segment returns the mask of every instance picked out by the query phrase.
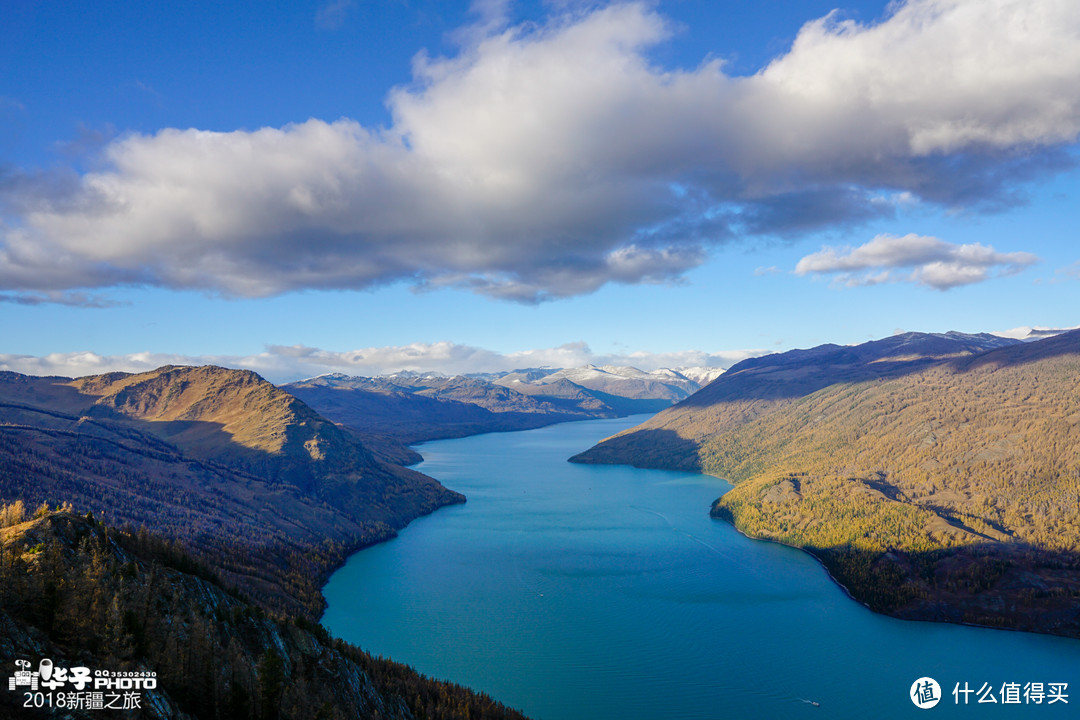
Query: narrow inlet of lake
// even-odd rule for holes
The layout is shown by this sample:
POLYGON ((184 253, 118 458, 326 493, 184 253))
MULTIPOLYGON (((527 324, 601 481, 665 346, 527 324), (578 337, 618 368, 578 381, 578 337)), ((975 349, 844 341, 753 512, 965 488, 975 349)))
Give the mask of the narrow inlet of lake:
POLYGON ((331 578, 324 591, 329 606, 322 622, 334 634, 371 652, 411 665, 423 673, 480 690, 538 720, 657 720, 735 718, 876 718, 927 717, 911 700, 912 683, 925 676, 937 680, 942 697, 932 717, 1074 718, 1080 709, 1080 641, 1013 632, 897 620, 875 614, 848 598, 813 558, 798 550, 748 539, 708 515, 710 503, 730 486, 720 480, 698 474, 567 463, 567 458, 644 417, 561 424, 531 431, 491 434, 423 444, 421 470, 467 496, 468 504, 445 508, 412 523, 393 540, 359 551, 331 578), (1068 703, 1001 702, 1012 683, 1067 683, 1068 703), (978 692, 952 694, 957 687, 992 691, 997 703, 978 703, 978 692))

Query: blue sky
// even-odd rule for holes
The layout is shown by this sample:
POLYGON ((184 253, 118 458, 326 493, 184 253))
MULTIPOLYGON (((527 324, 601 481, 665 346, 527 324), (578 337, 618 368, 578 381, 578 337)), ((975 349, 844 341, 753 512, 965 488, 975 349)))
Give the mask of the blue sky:
POLYGON ((1070 3, 948 0, 887 3, 666 1, 648 3, 375 1, 194 3, 68 3, 13 0, 0 9, 0 369, 75 375, 112 369, 143 370, 169 361, 253 367, 276 381, 332 371, 366 374, 403 369, 486 370, 544 364, 726 365, 752 352, 861 341, 905 330, 998 331, 1028 325, 1067 327, 1079 324, 1080 254, 1073 243, 1079 179, 1075 146, 1080 125, 1080 11, 1070 3))

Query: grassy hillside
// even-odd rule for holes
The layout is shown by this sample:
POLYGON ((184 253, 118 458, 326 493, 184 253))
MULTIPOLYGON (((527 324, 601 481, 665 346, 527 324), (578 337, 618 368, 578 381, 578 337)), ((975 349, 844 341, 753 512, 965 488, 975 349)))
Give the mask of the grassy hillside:
POLYGON ((752 536, 773 539, 813 551, 854 596, 878 610, 906 617, 963 621, 1080 636, 1080 332, 988 351, 854 362, 837 371, 835 350, 809 351, 797 362, 744 368, 743 377, 724 375, 653 428, 636 429, 607 451, 636 458, 634 442, 659 439, 645 463, 663 464, 664 454, 736 483, 735 488, 716 502, 713 512, 752 536))

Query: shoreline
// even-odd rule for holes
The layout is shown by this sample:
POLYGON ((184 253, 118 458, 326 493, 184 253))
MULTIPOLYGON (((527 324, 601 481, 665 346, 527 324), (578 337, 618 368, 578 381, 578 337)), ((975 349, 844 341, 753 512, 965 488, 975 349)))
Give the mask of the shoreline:
POLYGON ((710 518, 716 521, 725 522, 746 539, 758 542, 768 542, 790 548, 804 553, 814 559, 836 586, 841 589, 849 599, 865 607, 872 612, 889 617, 897 617, 887 613, 883 613, 875 610, 868 604, 855 597, 847 586, 842 583, 831 573, 824 560, 806 548, 795 545, 773 538, 752 536, 743 531, 733 520, 715 515, 710 510, 710 518))
POLYGON ((850 589, 836 578, 826 564, 824 560, 809 549, 773 538, 765 537, 756 537, 745 532, 731 519, 714 515, 710 511, 710 517, 714 520, 726 523, 742 536, 749 540, 759 542, 768 542, 790 548, 802 552, 814 559, 825 572, 831 581, 850 599, 875 614, 908 622, 927 622, 948 625, 952 625, 976 628, 1061 638, 1080 641, 1080 637, 1070 635, 1012 627, 981 624, 968 621, 945 620, 931 617, 904 617, 897 614, 876 610, 853 594, 850 589))
POLYGON ((334 562, 328 567, 319 571, 317 578, 318 590, 321 603, 321 610, 314 620, 320 623, 326 612, 328 605, 324 591, 332 575, 342 568, 354 555, 368 548, 373 547, 397 538, 400 532, 417 520, 431 515, 444 508, 467 503, 467 499, 462 493, 456 493, 464 499, 458 501, 445 503, 437 506, 428 511, 411 518, 403 525, 397 528, 388 526, 386 530, 377 537, 369 540, 357 540, 355 546, 344 551, 341 560, 334 562))

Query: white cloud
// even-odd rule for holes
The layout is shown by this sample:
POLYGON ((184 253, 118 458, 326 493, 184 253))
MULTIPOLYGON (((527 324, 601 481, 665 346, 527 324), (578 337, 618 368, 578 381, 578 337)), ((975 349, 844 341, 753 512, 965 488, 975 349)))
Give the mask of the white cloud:
POLYGON ((909 234, 904 236, 879 235, 862 246, 841 248, 823 247, 821 251, 804 257, 798 262, 794 271, 795 275, 833 275, 838 283, 849 286, 861 286, 895 282, 910 282, 941 290, 984 281, 992 277, 1013 274, 1038 261, 1035 255, 1025 252, 999 253, 994 248, 976 243, 961 245, 951 244, 934 237, 909 234))
POLYGON ((216 365, 254 370, 273 382, 285 382, 332 372, 369 376, 408 370, 420 372, 435 371, 450 375, 479 372, 492 372, 530 367, 579 367, 587 364, 633 366, 646 371, 664 367, 711 367, 726 368, 740 360, 765 354, 764 350, 735 350, 714 352, 690 351, 667 353, 636 352, 621 354, 596 354, 583 342, 570 343, 559 347, 504 353, 448 342, 437 342, 341 351, 333 351, 305 346, 268 346, 264 352, 246 356, 198 356, 152 353, 104 356, 92 352, 54 353, 43 356, 0 354, 0 369, 34 375, 55 375, 75 377, 114 371, 143 372, 165 365, 216 365))
POLYGON ((809 129, 809 133, 853 146, 924 156, 983 146, 1006 148, 1074 141, 1078 129, 1080 45, 1075 42, 1080 24, 1080 8, 1069 0, 1018 1, 1014 0, 924 0, 899 4, 889 20, 869 28, 829 16, 803 26, 790 52, 772 63, 761 76, 788 91, 787 97, 802 107, 792 107, 803 117, 816 115, 823 124, 809 129))
POLYGON ((187 362, 194 359, 188 356, 150 353, 138 353, 119 356, 102 356, 89 351, 66 353, 52 353, 43 356, 0 354, 0 371, 8 371, 40 376, 78 377, 115 371, 132 372, 145 372, 165 365, 208 364, 218 364, 227 365, 227 363, 216 363, 209 359, 199 358, 197 362, 187 362))
MULTIPOLYGON (((666 20, 643 3, 623 3, 590 10, 575 6, 541 24, 507 27, 505 2, 486 0, 474 4, 478 19, 453 58, 416 57, 413 84, 390 91, 391 127, 373 130, 348 119, 222 133, 173 129, 116 139, 103 150, 104 169, 78 177, 17 174, 0 180, 11 213, 0 235, 0 291, 37 292, 142 284, 259 297, 308 288, 361 289, 402 281, 421 287, 459 287, 501 298, 530 302, 591 292, 607 283, 672 282, 706 259, 709 246, 747 235, 790 235, 887 216, 911 202, 973 207, 1013 201, 1017 183, 1059 168, 1080 127, 1080 4, 1065 0, 911 0, 875 26, 823 19, 806 24, 789 51, 752 77, 729 77, 718 60, 685 70, 653 65, 648 53, 673 35, 666 20)), ((923 281, 935 287, 972 280, 968 264, 923 269, 923 281)), ((349 2, 324 4, 327 16, 345 13, 349 2)))

